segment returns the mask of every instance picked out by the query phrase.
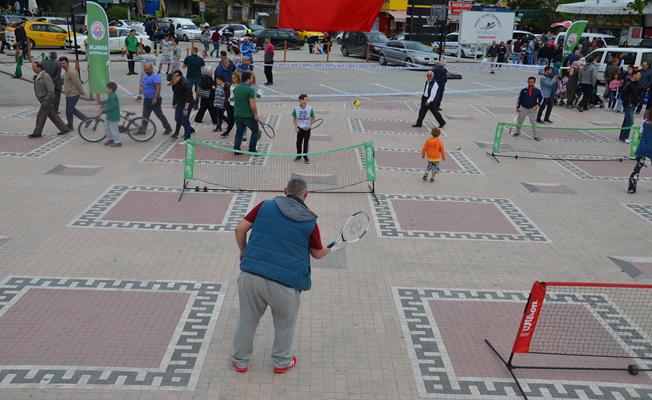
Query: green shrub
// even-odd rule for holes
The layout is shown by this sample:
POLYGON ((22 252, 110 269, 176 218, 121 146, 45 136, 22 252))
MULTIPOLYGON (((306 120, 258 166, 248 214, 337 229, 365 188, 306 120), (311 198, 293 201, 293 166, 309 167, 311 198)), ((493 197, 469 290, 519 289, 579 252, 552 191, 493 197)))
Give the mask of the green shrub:
POLYGON ((124 5, 115 5, 110 7, 109 7, 107 11, 107 17, 109 21, 111 21, 117 19, 127 19, 128 15, 127 7, 124 5))

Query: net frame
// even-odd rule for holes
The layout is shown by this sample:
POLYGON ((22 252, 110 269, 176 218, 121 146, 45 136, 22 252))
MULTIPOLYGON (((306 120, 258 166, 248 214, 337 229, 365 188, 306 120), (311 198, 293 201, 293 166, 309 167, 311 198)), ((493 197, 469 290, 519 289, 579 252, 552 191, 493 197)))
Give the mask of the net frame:
POLYGON ((614 136, 621 131, 623 127, 583 127, 579 128, 567 127, 555 127, 547 125, 520 125, 521 135, 517 137, 511 137, 511 133, 520 126, 513 122, 498 122, 496 128, 490 155, 497 161, 497 157, 506 157, 536 159, 563 160, 590 160, 601 161, 608 160, 621 161, 625 158, 635 158, 635 153, 640 141, 640 126, 629 126, 630 133, 631 143, 627 144, 620 142, 615 138, 608 137, 610 134, 614 136), (552 132, 565 133, 576 132, 578 137, 561 139, 543 137, 540 142, 534 140, 533 136, 528 133, 534 129, 545 132, 552 132), (581 143, 592 148, 593 152, 587 151, 572 151, 578 148, 581 143), (505 140, 506 136, 510 140, 505 140), (572 144, 577 144, 574 148, 572 144), (509 145, 509 149, 504 148, 509 145))
MULTIPOLYGON (((234 155, 243 156, 243 160, 238 162, 242 168, 253 167, 265 168, 267 158, 279 160, 284 158, 291 159, 302 157, 308 157, 313 159, 321 157, 335 157, 340 152, 351 152, 357 161, 358 165, 362 169, 356 172, 365 175, 357 181, 320 189, 313 186, 309 191, 323 193, 371 193, 375 198, 375 182, 377 178, 374 145, 372 141, 362 143, 319 152, 310 152, 303 154, 293 154, 252 152, 225 147, 218 144, 193 139, 189 139, 186 143, 184 160, 183 184, 179 202, 192 181, 203 182, 203 192, 212 191, 218 191, 226 189, 244 191, 277 192, 282 192, 284 186, 264 187, 246 187, 221 184, 217 182, 208 181, 197 174, 196 167, 208 163, 197 160, 197 150, 199 146, 212 150, 234 155), (368 184, 366 190, 346 190, 364 183, 368 184), (250 163, 246 161, 250 157, 259 161, 255 163, 250 163), (212 189, 208 185, 217 186, 212 189)), ((304 176, 314 176, 309 173, 304 176)), ((199 185, 194 189, 199 191, 199 185)), ((301 170, 297 175, 302 175, 301 170)), ((289 161, 287 165, 293 165, 289 161)))
MULTIPOLYGON (((504 358, 487 338, 485 342, 506 367, 514 380, 522 396, 528 399, 514 371, 518 369, 535 370, 613 371, 626 371, 632 375, 636 375, 641 371, 652 371, 652 325, 646 326, 647 330, 645 335, 639 334, 642 330, 636 321, 641 319, 640 315, 636 320, 629 315, 628 311, 624 312, 614 299, 609 298, 609 291, 630 290, 646 291, 652 299, 652 285, 648 284, 601 283, 581 282, 547 282, 535 281, 529 294, 508 360, 504 358), (622 352, 627 354, 590 354, 586 352, 544 351, 538 348, 533 342, 541 329, 540 325, 543 312, 562 299, 569 300, 566 304, 576 305, 578 304, 586 306, 588 302, 595 303, 608 303, 612 306, 607 317, 614 318, 613 311, 618 311, 617 320, 623 321, 635 328, 639 338, 635 337, 631 341, 638 341, 638 347, 643 347, 643 353, 639 354, 620 341, 618 337, 612 337, 613 341, 621 347, 622 352), (530 354, 556 356, 578 357, 602 359, 629 359, 633 362, 626 367, 566 366, 515 365, 513 360, 517 354, 530 354), (607 294, 590 293, 590 289, 594 289, 597 293, 601 290, 607 294), (578 293, 582 291, 589 291, 589 293, 578 293)), ((652 307, 644 307, 648 314, 642 319, 652 322, 652 307)), ((603 326, 601 321, 598 321, 599 326, 607 330, 612 328, 603 326)), ((621 334, 620 330, 612 329, 614 333, 621 334)), ((593 318, 593 314, 588 314, 593 318)))

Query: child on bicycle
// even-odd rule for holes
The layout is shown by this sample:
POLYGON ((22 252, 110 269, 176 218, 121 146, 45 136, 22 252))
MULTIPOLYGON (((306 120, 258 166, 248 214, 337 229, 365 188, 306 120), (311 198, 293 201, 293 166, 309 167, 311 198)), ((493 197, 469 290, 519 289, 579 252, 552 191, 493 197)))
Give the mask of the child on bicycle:
POLYGON ((431 175, 430 181, 433 182, 435 175, 440 171, 439 163, 445 160, 445 153, 443 141, 440 139, 441 129, 437 127, 433 127, 431 133, 431 137, 426 140, 422 148, 421 153, 422 159, 427 157, 428 163, 424 172, 425 172, 422 179, 426 182, 430 171, 431 175))
MULTIPOLYGON (((315 115, 313 109, 308 103, 308 98, 307 94, 301 94, 299 97, 299 106, 295 107, 292 113, 293 123, 295 131, 297 134, 296 148, 297 154, 304 154, 303 157, 305 163, 309 165, 310 161, 307 155, 311 130, 311 125, 315 120, 315 115)), ((300 160, 302 156, 296 156, 295 162, 300 160)))
POLYGON ((104 111, 106 114, 106 136, 108 139, 104 144, 111 147, 122 147, 119 135, 120 107, 118 98, 116 93, 117 89, 117 84, 114 82, 110 82, 106 85, 108 96, 104 104, 104 111))

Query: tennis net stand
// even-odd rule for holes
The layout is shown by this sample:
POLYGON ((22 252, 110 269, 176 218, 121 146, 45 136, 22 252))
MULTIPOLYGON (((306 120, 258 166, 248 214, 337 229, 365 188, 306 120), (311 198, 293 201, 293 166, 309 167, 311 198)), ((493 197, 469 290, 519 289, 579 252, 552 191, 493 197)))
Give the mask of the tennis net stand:
POLYGON ((635 284, 571 282, 536 282, 533 285, 519 325, 509 358, 505 359, 487 338, 485 342, 504 364, 513 378, 523 397, 527 399, 526 391, 515 374, 515 370, 616 371, 624 371, 635 376, 641 371, 652 371, 652 285, 635 284), (515 364, 516 355, 520 358, 519 365, 515 364))
POLYGON ((372 193, 375 197, 376 168, 373 141, 321 152, 312 152, 304 154, 278 154, 262 151, 254 153, 246 151, 239 151, 212 143, 192 139, 187 141, 185 151, 183 186, 180 200, 186 190, 195 186, 195 191, 204 191, 228 189, 232 190, 273 192, 282 191, 290 178, 299 177, 307 181, 310 192, 363 193, 372 193))
POLYGON ((640 126, 629 127, 631 143, 627 144, 619 140, 621 127, 600 127, 578 128, 553 127, 549 125, 521 126, 519 135, 514 136, 519 130, 519 126, 513 123, 499 122, 496 128, 494 140, 490 155, 496 159, 502 157, 568 160, 580 159, 585 160, 621 160, 633 157, 640 140, 640 126), (535 130, 540 141, 535 140, 535 130))

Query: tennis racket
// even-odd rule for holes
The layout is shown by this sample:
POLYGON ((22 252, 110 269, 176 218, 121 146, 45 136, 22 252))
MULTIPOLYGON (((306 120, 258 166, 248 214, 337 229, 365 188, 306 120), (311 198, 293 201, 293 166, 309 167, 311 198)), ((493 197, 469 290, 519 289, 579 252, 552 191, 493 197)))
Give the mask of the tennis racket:
POLYGON ((275 133, 276 135, 274 128, 270 125, 262 121, 259 121, 260 130, 263 132, 271 139, 275 138, 275 133))
POLYGON ((368 231, 370 221, 368 215, 362 211, 358 211, 349 217, 340 230, 338 236, 334 241, 327 245, 328 248, 332 248, 336 245, 343 242, 346 243, 353 243, 359 241, 368 231))
POLYGON ((320 118, 317 118, 311 125, 311 129, 314 129, 319 127, 323 124, 324 120, 320 118))

